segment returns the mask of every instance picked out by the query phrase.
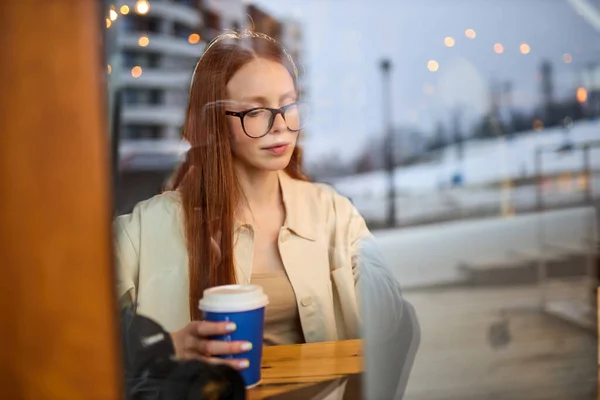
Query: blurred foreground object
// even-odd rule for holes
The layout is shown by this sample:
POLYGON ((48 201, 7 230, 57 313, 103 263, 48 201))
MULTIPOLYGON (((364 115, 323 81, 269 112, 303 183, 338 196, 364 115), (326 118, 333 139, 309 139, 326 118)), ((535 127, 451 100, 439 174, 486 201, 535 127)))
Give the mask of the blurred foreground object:
POLYGON ((131 400, 178 400, 195 399, 218 400, 244 400, 246 395, 244 383, 239 373, 230 367, 223 365, 209 365, 199 361, 179 361, 174 359, 174 348, 169 334, 157 323, 146 317, 136 314, 131 304, 121 310, 121 326, 125 371, 125 381, 127 398, 131 400))
POLYGON ((362 318, 365 361, 365 374, 364 395, 366 399, 403 399, 408 382, 420 344, 421 336, 420 324, 413 306, 402 297, 399 283, 388 268, 378 245, 374 239, 370 238, 361 242, 358 261, 359 269, 358 287, 362 318))
POLYGON ((122 396, 116 305, 111 262, 109 170, 105 104, 105 64, 102 58, 102 17, 99 2, 92 0, 3 0, 0 4, 0 41, 3 53, 0 65, 0 116, 2 123, 0 138, 0 180, 2 187, 0 199, 0 264, 3 268, 0 283, 0 312, 3 316, 0 358, 0 382, 3 399, 31 400, 118 399, 122 396))

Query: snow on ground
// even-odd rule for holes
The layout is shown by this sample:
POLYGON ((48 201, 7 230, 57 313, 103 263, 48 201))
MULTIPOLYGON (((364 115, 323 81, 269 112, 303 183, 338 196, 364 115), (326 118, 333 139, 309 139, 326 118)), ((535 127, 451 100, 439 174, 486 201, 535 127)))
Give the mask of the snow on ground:
MULTIPOLYGON (((474 189, 466 188, 458 188, 417 194, 409 196, 399 196, 396 201, 397 213, 397 222, 401 225, 409 225, 425 220, 433 220, 437 217, 442 218, 450 214, 466 217, 472 212, 483 211, 488 214, 504 215, 523 210, 530 210, 535 208, 536 204, 537 189, 535 185, 525 185, 506 189, 498 188, 474 189)), ((574 175, 574 179, 566 181, 559 186, 544 188, 543 205, 549 208, 584 202, 586 193, 579 186, 582 178, 574 175)), ((352 198, 353 203, 365 218, 369 221, 384 221, 387 210, 385 196, 374 197, 356 196, 352 198)), ((600 198, 600 175, 596 175, 592 181, 592 185, 594 198, 600 198)))
MULTIPOLYGON (((499 214, 509 209, 528 209, 534 207, 536 200, 536 186, 532 184, 511 188, 474 188, 473 185, 489 184, 510 179, 526 178, 535 176, 535 151, 540 146, 559 146, 567 139, 562 128, 554 128, 518 136, 511 140, 503 138, 465 142, 463 161, 458 161, 455 148, 444 149, 440 162, 420 164, 397 169, 395 179, 398 195, 397 199, 398 223, 407 224, 455 213, 466 213, 475 209, 498 210, 499 214), (464 176, 463 187, 449 188, 451 178, 459 168, 464 176)), ((548 153, 543 156, 542 172, 546 174, 571 173, 562 180, 549 182, 544 188, 544 204, 550 207, 584 200, 586 183, 582 173, 583 163, 582 152, 577 150, 566 154, 548 153)), ((350 198, 367 220, 383 221, 386 213, 386 197, 387 177, 383 171, 341 178, 331 182, 336 189, 350 198)), ((568 137, 574 143, 600 141, 600 121, 583 121, 574 125, 568 137)), ((600 148, 590 151, 591 169, 600 170, 600 148)), ((600 176, 594 176, 591 181, 594 196, 600 196, 600 176)))
MULTIPOLYGON (((501 138, 466 142, 464 146, 464 156, 462 163, 458 161, 455 147, 444 148, 440 163, 426 163, 398 168, 395 175, 397 189, 411 193, 438 189, 442 183, 449 183, 452 175, 459 169, 463 172, 465 185, 480 184, 500 181, 509 178, 532 177, 535 173, 535 151, 538 146, 559 146, 565 141, 563 128, 558 127, 520 135, 511 140, 501 138)), ((384 192, 387 183, 385 173, 380 171, 341 178, 333 181, 334 187, 350 196, 355 194, 384 192)), ((550 173, 578 170, 583 166, 581 152, 575 152, 561 155, 553 154, 545 155, 543 161, 543 172, 550 173)), ((574 125, 568 137, 575 143, 600 140, 600 121, 583 121, 574 125)), ((591 160, 593 168, 600 168, 600 148, 592 151, 591 160)))

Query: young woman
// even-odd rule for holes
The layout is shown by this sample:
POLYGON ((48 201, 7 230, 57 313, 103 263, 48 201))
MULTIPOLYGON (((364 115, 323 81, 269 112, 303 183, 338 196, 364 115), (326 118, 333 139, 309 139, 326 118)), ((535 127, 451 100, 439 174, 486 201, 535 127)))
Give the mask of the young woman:
MULTIPOLYGON (((236 327, 202 321, 198 305, 204 289, 217 285, 252 282, 263 286, 271 301, 266 311, 265 344, 280 344, 338 340, 358 337, 360 333, 357 288, 360 269, 360 246, 372 238, 364 220, 350 202, 328 186, 309 182, 302 170, 298 137, 306 121, 306 105, 300 101, 296 68, 289 54, 274 40, 262 34, 246 32, 222 34, 208 46, 194 70, 183 137, 192 145, 185 161, 174 177, 174 189, 138 204, 130 214, 119 217, 115 222, 117 246, 118 294, 136 302, 138 312, 154 319, 172 333, 177 355, 182 358, 198 358, 210 362, 226 362, 237 368, 247 368, 247 361, 221 360, 211 356, 247 352, 250 343, 211 341, 208 336, 224 333, 236 327)), ((394 278, 382 267, 369 272, 375 279, 377 290, 397 297, 400 289, 394 278)))

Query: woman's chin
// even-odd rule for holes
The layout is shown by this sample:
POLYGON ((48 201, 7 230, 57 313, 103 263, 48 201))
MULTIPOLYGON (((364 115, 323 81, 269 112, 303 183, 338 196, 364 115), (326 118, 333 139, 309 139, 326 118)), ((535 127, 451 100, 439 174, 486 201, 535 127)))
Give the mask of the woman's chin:
POLYGON ((284 170, 289 164, 290 159, 286 158, 285 160, 281 160, 276 162, 271 162, 266 165, 265 166, 265 170, 273 171, 277 171, 284 170))
POLYGON ((292 156, 284 156, 273 159, 267 160, 261 160, 261 162, 256 165, 257 168, 266 171, 277 171, 284 170, 288 165, 292 156))

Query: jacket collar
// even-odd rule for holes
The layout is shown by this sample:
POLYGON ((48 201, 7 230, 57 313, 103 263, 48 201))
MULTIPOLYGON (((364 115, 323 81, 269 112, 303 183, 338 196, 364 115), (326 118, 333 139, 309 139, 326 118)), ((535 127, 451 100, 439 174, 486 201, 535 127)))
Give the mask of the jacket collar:
POLYGON ((284 226, 288 228, 297 235, 306 239, 314 241, 317 236, 316 232, 317 228, 315 218, 317 214, 315 199, 308 195, 306 186, 311 184, 308 182, 297 180, 291 177, 284 171, 279 171, 278 174, 286 215, 284 226))
MULTIPOLYGON (((307 188, 305 185, 310 185, 310 183, 292 178, 285 171, 281 170, 278 174, 279 181, 286 215, 284 223, 284 227, 288 229, 298 236, 312 241, 316 241, 317 235, 316 217, 318 209, 315 199, 308 195, 307 188)), ((242 223, 237 218, 234 222, 234 229, 236 233, 243 227, 247 228, 252 226, 248 223, 242 223)))

